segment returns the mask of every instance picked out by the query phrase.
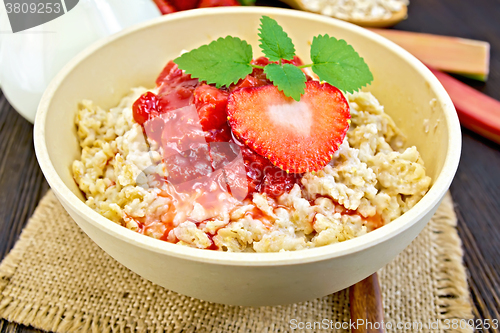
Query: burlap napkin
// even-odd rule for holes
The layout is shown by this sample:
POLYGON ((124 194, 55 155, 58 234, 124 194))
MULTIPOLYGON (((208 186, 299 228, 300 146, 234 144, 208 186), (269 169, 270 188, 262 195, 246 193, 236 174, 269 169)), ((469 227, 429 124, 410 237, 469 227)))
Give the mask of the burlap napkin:
MULTIPOLYGON (((350 320, 349 313, 348 290, 343 291, 307 302, 283 306, 255 308, 219 305, 183 296, 162 288, 140 277, 121 265, 105 253, 86 236, 66 213, 50 191, 42 201, 11 252, 0 265, 0 317, 49 331, 65 332, 256 332, 327 331, 326 324, 340 332, 348 332, 345 328, 350 320), (314 326, 316 321, 316 329, 300 329, 314 326)), ((431 222, 413 243, 390 264, 379 272, 384 301, 386 325, 393 327, 387 332, 458 332, 472 332, 467 328, 453 328, 453 321, 472 318, 465 272, 462 262, 461 243, 455 228, 456 220, 451 197, 447 196, 431 222)))

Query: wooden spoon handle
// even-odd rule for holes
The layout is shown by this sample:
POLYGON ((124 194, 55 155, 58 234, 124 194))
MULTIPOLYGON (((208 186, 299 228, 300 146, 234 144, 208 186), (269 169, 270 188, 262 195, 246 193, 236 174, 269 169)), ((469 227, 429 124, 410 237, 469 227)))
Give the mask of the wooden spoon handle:
POLYGON ((355 329, 351 329, 353 333, 381 333, 385 331, 383 323, 384 319, 383 303, 377 273, 374 274, 359 282, 350 287, 349 291, 351 322, 363 321, 363 325, 355 325, 355 329))

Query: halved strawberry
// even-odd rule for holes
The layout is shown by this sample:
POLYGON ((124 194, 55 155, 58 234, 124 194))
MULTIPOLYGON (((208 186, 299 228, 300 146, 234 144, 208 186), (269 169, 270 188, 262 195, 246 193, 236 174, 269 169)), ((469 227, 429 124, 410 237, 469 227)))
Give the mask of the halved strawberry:
POLYGON ((288 172, 299 173, 321 170, 331 159, 333 154, 342 142, 348 129, 350 116, 348 103, 342 93, 336 88, 327 83, 322 84, 316 81, 307 81, 304 95, 299 102, 287 97, 273 85, 251 88, 244 88, 236 90, 230 94, 227 108, 230 126, 235 134, 257 153, 267 158, 275 165, 288 172))

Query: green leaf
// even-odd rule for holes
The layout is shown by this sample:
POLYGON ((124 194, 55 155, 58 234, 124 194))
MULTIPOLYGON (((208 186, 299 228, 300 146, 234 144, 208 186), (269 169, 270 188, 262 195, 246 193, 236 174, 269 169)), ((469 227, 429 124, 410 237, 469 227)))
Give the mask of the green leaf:
POLYGON ((263 16, 261 19, 261 25, 259 29, 259 37, 260 47, 265 55, 272 61, 278 61, 281 59, 292 60, 295 54, 295 48, 291 39, 279 24, 273 19, 267 16, 263 16))
POLYGON ((202 46, 184 54, 173 60, 180 68, 193 77, 211 84, 216 84, 217 88, 235 83, 252 72, 252 67, 250 63, 252 59, 252 47, 246 42, 236 37, 229 36, 215 40, 207 45, 202 46))
POLYGON ((306 87, 305 83, 307 80, 305 74, 297 67, 291 64, 284 64, 281 66, 277 64, 269 64, 264 68, 264 72, 267 76, 268 79, 272 81, 274 85, 278 87, 286 96, 291 97, 297 101, 299 101, 301 96, 304 92, 306 87))
POLYGON ((313 62, 312 71, 317 74, 320 80, 325 81, 341 90, 348 92, 356 91, 373 81, 373 76, 363 58, 359 56, 352 46, 343 41, 327 35, 314 37, 311 46, 310 55, 313 62))

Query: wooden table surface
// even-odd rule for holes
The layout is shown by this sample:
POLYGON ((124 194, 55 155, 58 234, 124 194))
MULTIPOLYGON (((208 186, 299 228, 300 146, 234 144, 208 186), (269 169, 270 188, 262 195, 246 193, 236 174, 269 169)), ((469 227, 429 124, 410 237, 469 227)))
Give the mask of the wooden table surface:
MULTIPOLYGON (((464 261, 468 269, 470 290, 475 316, 479 319, 500 319, 499 311, 500 307, 500 146, 489 141, 463 128, 463 151, 460 165, 451 189, 459 219, 458 228, 465 250, 464 261)), ((22 229, 48 187, 36 161, 32 141, 32 125, 18 115, 0 92, 0 259, 4 257, 14 245, 22 229)), ((491 73, 487 84, 464 79, 468 84, 496 99, 500 100, 500 0, 412 0, 408 19, 397 25, 397 29, 438 34, 483 40, 491 42, 491 73)), ((11 332, 40 332, 33 328, 6 322, 0 320, 0 333, 11 332)), ((257 1, 258 5, 286 6, 275 0, 257 1)), ((500 332, 490 328, 489 332, 500 332)))

